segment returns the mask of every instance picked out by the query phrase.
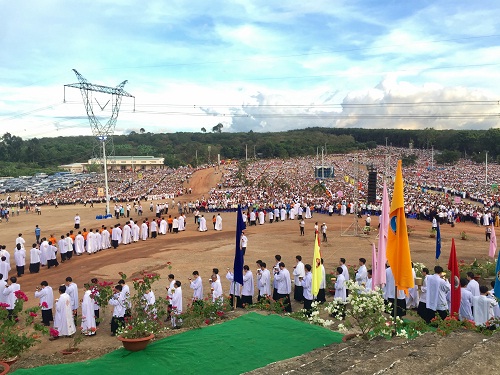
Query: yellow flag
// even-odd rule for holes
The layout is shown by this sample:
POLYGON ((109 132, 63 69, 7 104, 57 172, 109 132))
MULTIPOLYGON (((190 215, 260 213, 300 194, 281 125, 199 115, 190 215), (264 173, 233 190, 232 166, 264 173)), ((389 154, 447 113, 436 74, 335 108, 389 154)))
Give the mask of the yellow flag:
POLYGON ((320 250, 318 233, 316 232, 315 236, 314 249, 314 257, 312 265, 312 292, 313 296, 317 296, 319 291, 323 276, 322 277, 321 257, 320 250))
POLYGON ((349 182, 349 176, 347 175, 344 176, 344 181, 347 182, 349 182))
POLYGON ((414 281, 411 264, 411 258, 404 207, 404 186, 402 172, 402 161, 398 160, 392 200, 390 210, 390 223, 388 232, 387 247, 387 259, 394 275, 395 284, 399 290, 404 290, 407 295, 408 289, 414 287, 414 281))

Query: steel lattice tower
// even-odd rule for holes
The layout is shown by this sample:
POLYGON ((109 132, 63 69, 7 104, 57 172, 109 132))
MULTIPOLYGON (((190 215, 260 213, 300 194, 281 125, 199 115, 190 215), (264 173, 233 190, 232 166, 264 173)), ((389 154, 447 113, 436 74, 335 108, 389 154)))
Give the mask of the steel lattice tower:
MULTIPOLYGON (((107 174, 106 159, 107 155, 114 155, 114 151, 113 136, 123 96, 134 98, 134 112, 135 110, 135 97, 123 89, 123 88, 128 81, 126 80, 115 87, 111 87, 93 84, 88 82, 76 69, 72 69, 78 78, 79 83, 70 84, 64 85, 64 103, 65 101, 65 91, 66 87, 76 88, 80 89, 93 135, 96 141, 94 144, 92 159, 95 161, 100 160, 104 168, 106 195, 106 205, 107 215, 109 212, 109 202, 107 174), (101 123, 94 113, 93 106, 93 100, 92 92, 97 92, 111 95, 111 116, 105 124, 101 123)), ((106 107, 109 101, 103 106, 95 99, 102 111, 106 107)))

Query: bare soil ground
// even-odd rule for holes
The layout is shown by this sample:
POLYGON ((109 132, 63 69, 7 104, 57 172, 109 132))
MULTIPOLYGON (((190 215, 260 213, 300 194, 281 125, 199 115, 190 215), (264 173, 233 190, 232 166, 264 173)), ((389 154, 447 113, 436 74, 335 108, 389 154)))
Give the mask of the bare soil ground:
MULTIPOLYGON (((232 267, 235 243, 235 213, 222 212, 223 228, 221 232, 214 231, 211 222, 212 213, 205 213, 210 231, 202 233, 198 232, 192 215, 188 215, 186 232, 171 234, 91 255, 83 255, 49 270, 42 268, 39 274, 27 274, 18 280, 33 304, 39 302, 33 296, 35 288, 42 280, 47 280, 52 287, 57 287, 70 275, 80 287, 92 277, 107 280, 117 281, 120 270, 130 277, 144 269, 159 272, 162 277, 155 290, 156 295, 165 295, 167 274, 172 273, 183 282, 186 303, 191 294, 187 281, 193 270, 198 270, 203 278, 205 290, 209 290, 208 279, 214 266, 221 270, 223 289, 227 293, 230 285, 224 277, 226 267, 232 267), (166 262, 172 262, 172 269, 168 269, 166 262)), ((499 349, 499 339, 466 332, 443 338, 431 334, 407 343, 399 339, 389 341, 379 340, 368 343, 355 340, 348 343, 320 349, 296 358, 271 365, 254 373, 284 373, 288 372, 366 374, 400 371, 423 374, 429 373, 448 374, 447 369, 472 369, 479 374, 491 372, 500 362, 494 353, 499 349)), ((352 215, 344 217, 314 214, 313 218, 306 221, 306 235, 300 238, 298 221, 288 221, 247 228, 248 245, 246 263, 254 270, 257 258, 272 266, 275 254, 281 254, 286 265, 291 269, 295 263, 295 256, 301 254, 306 264, 312 260, 315 221, 328 225, 328 241, 321 246, 327 272, 333 271, 340 257, 345 257, 348 264, 356 264, 359 257, 371 258, 371 244, 376 241, 376 230, 368 236, 350 236, 355 219, 352 215)), ((93 208, 78 206, 42 207, 42 216, 22 213, 0 224, 0 243, 7 245, 11 253, 18 233, 22 233, 28 245, 35 241, 34 230, 36 223, 41 227, 43 237, 54 233, 57 237, 73 228, 73 217, 78 212, 82 219, 82 227, 95 229, 103 225, 114 225, 116 220, 95 220, 96 215, 104 211, 104 205, 97 205, 93 208)), ((96 336, 85 340, 80 344, 81 352, 66 357, 59 353, 69 344, 69 338, 50 342, 45 337, 42 343, 23 355, 13 368, 38 366, 44 364, 77 361, 93 358, 120 347, 121 343, 109 334, 110 309, 108 310, 96 336)), ((451 238, 455 238, 458 257, 467 261, 477 258, 487 258, 489 243, 485 241, 484 229, 470 223, 459 223, 453 228, 447 225, 441 226, 442 244, 441 264, 446 268, 451 238), (461 242, 459 233, 464 230, 468 233, 468 240, 461 242)), ((408 220, 414 230, 410 236, 412 259, 432 267, 435 263, 435 239, 429 237, 430 222, 408 220)), ((194 193, 180 198, 181 201, 195 200, 203 195, 220 180, 221 172, 208 169, 196 172, 189 183, 194 193)), ((373 218, 372 227, 377 228, 377 218, 373 218)), ((143 217, 153 217, 153 213, 147 211, 143 217)), ((363 226, 361 218, 358 225, 363 226)))

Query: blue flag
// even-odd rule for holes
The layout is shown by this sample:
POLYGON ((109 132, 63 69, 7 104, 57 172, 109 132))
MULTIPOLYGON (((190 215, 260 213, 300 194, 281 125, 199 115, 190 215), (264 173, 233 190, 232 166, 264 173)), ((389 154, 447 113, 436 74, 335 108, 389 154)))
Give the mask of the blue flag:
POLYGON ((439 259, 441 252, 441 239, 439 221, 437 224, 436 242, 436 259, 439 259))
POLYGON ((496 266, 495 281, 494 290, 494 294, 497 299, 497 301, 500 297, 500 252, 499 252, 496 266))
POLYGON ((244 259, 243 252, 241 249, 241 238, 243 230, 247 228, 243 220, 241 209, 241 205, 238 205, 237 215, 236 234, 236 242, 234 264, 234 282, 236 282, 243 286, 243 273, 244 259))

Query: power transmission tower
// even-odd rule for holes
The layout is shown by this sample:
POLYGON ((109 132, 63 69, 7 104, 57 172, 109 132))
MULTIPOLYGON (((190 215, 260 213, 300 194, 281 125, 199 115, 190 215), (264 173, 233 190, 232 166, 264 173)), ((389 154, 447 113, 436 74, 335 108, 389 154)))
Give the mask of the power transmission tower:
POLYGON ((64 85, 64 103, 65 101, 65 91, 66 87, 76 88, 80 89, 93 135, 96 141, 94 145, 92 161, 100 161, 102 156, 102 164, 104 169, 106 207, 106 214, 109 214, 109 196, 107 176, 106 151, 110 155, 114 155, 114 151, 113 136, 123 96, 134 98, 134 112, 135 110, 135 97, 124 90, 123 87, 128 81, 126 80, 115 87, 111 87, 93 84, 89 82, 75 69, 72 69, 78 78, 79 83, 70 84, 64 85), (95 98, 96 102, 102 111, 111 100, 111 116, 105 124, 101 123, 94 113, 93 107, 92 92, 97 92, 112 95, 111 99, 106 102, 103 107, 95 98))

